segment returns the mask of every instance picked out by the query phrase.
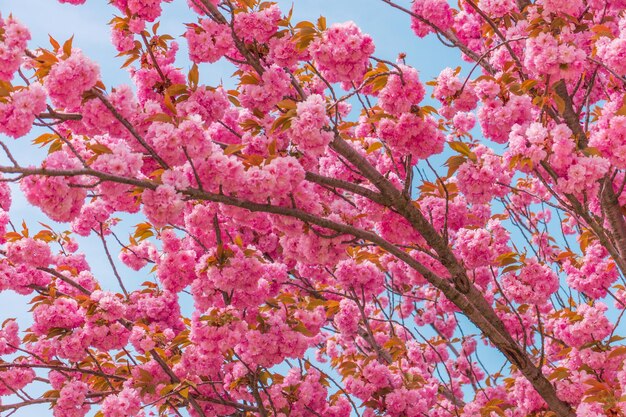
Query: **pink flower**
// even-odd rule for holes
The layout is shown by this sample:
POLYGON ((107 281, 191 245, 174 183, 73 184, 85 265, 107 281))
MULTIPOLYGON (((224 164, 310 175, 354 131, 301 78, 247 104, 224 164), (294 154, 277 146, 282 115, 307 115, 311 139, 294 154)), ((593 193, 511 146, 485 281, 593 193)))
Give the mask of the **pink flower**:
POLYGON ((497 257, 511 250, 507 245, 509 238, 509 233, 496 221, 490 221, 490 230, 480 228, 478 229, 460 229, 457 235, 457 239, 456 244, 459 255, 468 269, 472 269, 484 266, 493 265, 497 257))
POLYGON ((0 331, 0 355, 4 355, 11 354, 15 353, 21 342, 18 334, 19 328, 17 322, 14 320, 8 320, 3 323, 2 329, 0 331))
MULTIPOLYGON (((439 28, 440 30, 445 31, 449 29, 453 22, 452 10, 446 0, 414 0, 411 11, 420 17, 439 28)), ((412 16, 411 23, 411 27, 416 35, 420 37, 423 37, 434 30, 430 26, 417 19, 412 16)))
POLYGON ((478 110, 477 115, 484 135, 490 139, 497 143, 505 143, 509 137, 512 127, 516 124, 524 127, 534 119, 535 109, 529 97, 525 95, 521 96, 512 95, 509 100, 504 103, 497 100, 489 100, 478 110))
POLYGON ((130 12, 137 15, 141 19, 151 22, 153 21, 161 15, 161 4, 162 0, 127 0, 127 6, 130 12))
POLYGON ((61 390, 53 411, 54 417, 84 417, 91 407, 85 403, 87 394, 89 390, 88 386, 83 381, 74 380, 65 384, 61 390))
MULTIPOLYGON (((15 391, 22 389, 33 381, 36 375, 33 369, 17 367, 5 368, 0 371, 0 378, 4 381, 0 385, 0 395, 2 396, 13 395, 15 391)), ((19 364, 21 361, 17 360, 19 364)))
POLYGON ((229 105, 225 92, 222 88, 212 89, 205 87, 200 87, 190 95, 188 99, 178 104, 177 109, 181 116, 189 116, 195 114, 200 115, 204 123, 209 124, 221 119, 224 115, 225 111, 229 105))
POLYGON ((609 288, 618 279, 618 271, 614 263, 609 259, 607 250, 598 243, 594 242, 586 248, 584 256, 579 262, 573 263, 569 258, 564 261, 563 268, 567 275, 567 282, 571 288, 584 293, 586 295, 595 299, 605 297, 609 288))
POLYGON ((575 314, 567 314, 568 312, 564 311, 556 317, 546 321, 546 329, 550 332, 554 332, 554 336, 562 340, 568 345, 575 347, 580 347, 587 343, 595 340, 600 341, 610 335, 613 327, 605 314, 609 308, 605 304, 596 301, 593 305, 583 303, 578 305, 575 314))
POLYGON ((96 85, 100 78, 99 66, 84 56, 80 50, 73 50, 71 56, 54 64, 44 81, 44 85, 54 105, 58 107, 67 108, 75 108, 81 105, 82 98, 82 94, 96 85))
POLYGON ((30 238, 24 238, 22 239, 10 242, 6 246, 7 253, 6 255, 8 259, 15 264, 24 264, 36 267, 47 267, 52 261, 52 254, 49 245, 43 241, 30 238))
POLYGON ((105 417, 122 417, 143 415, 144 412, 140 413, 141 401, 138 392, 132 388, 124 388, 119 394, 107 396, 102 403, 102 412, 105 417))
POLYGON ((347 299, 342 299, 339 304, 339 312, 335 315, 334 320, 335 325, 344 337, 351 337, 357 334, 361 314, 357 305, 354 301, 347 299))
MULTIPOLYGON (((534 76, 540 77, 551 76, 561 78, 576 78, 584 66, 585 61, 587 57, 587 53, 577 45, 559 42, 560 40, 556 38, 551 34, 542 32, 535 37, 531 37, 526 40, 524 60, 524 64, 534 76)), ((600 50, 605 51, 600 47, 598 56, 603 56, 600 50)))
POLYGON ((112 43, 118 52, 125 52, 134 49, 135 46, 133 33, 128 30, 124 30, 120 28, 113 27, 111 33, 111 39, 112 43))
POLYGON ((273 4, 257 12, 239 13, 235 15, 234 24, 235 33, 246 42, 250 42, 266 43, 269 39, 278 30, 278 23, 281 17, 281 12, 277 5, 273 4))
POLYGON ((31 130, 35 117, 45 110, 46 106, 46 94, 40 83, 33 83, 27 88, 12 92, 8 103, 0 102, 0 132, 12 137, 17 138, 24 136, 31 130))
POLYGON ((544 304, 554 292, 558 289, 559 283, 557 275, 547 266, 539 263, 534 257, 527 260, 525 265, 521 268, 519 274, 509 273, 505 274, 501 277, 503 292, 514 301, 521 304, 525 303, 538 304, 544 304))
POLYGON ((23 55, 28 42, 31 38, 29 30, 12 17, 3 20, 0 15, 0 80, 9 81, 12 79, 15 72, 20 66, 23 55))
POLYGON ((218 23, 210 19, 201 19, 198 25, 190 25, 184 36, 187 40, 189 47, 189 56, 192 61, 196 63, 208 62, 210 63, 215 62, 227 53, 234 45, 231 35, 230 29, 227 25, 218 23))
POLYGON ((33 312, 34 324, 31 328, 37 335, 46 335, 48 331, 54 328, 73 329, 83 325, 85 320, 84 311, 80 308, 78 304, 74 299, 66 298, 58 298, 51 304, 43 304, 38 306, 33 312))
POLYGON ((476 157, 476 161, 468 160, 460 166, 457 172, 457 183, 460 191, 463 192, 469 202, 474 203, 485 203, 489 202, 496 197, 501 197, 507 194, 509 190, 507 186, 511 181, 512 175, 501 158, 495 155, 492 150, 483 145, 479 145, 473 150, 476 157))
POLYGON ((497 18, 501 17, 511 12, 516 10, 516 2, 513 0, 479 0, 478 5, 479 8, 488 15, 492 17, 497 18))
POLYGON ((168 185, 159 185, 154 191, 149 189, 144 190, 142 196, 143 210, 147 217, 154 226, 158 228, 165 226, 167 224, 176 224, 179 222, 178 215, 182 211, 184 203, 180 196, 172 186, 168 185))
POLYGON ((545 12, 548 13, 560 14, 564 14, 572 16, 577 16, 583 8, 583 4, 582 0, 540 0, 536 3, 543 6, 545 12))
POLYGON ((412 106, 417 105, 423 100, 425 91, 423 86, 419 79, 417 70, 404 65, 399 65, 402 75, 394 74, 390 75, 385 86, 378 94, 380 106, 387 112, 394 115, 398 115, 410 111, 412 106))
MULTIPOLYGON (((86 193, 85 189, 71 186, 81 183, 82 179, 78 176, 71 179, 64 177, 30 176, 21 181, 20 186, 29 202, 34 205, 41 208, 43 212, 55 221, 65 222, 73 220, 78 215, 86 197, 86 193)), ((45 162, 46 167, 50 169, 76 169, 80 166, 79 162, 71 157, 63 151, 59 151, 49 155, 45 162)))
POLYGON ((138 245, 130 247, 120 253, 119 258, 125 265, 132 269, 137 271, 144 267, 153 257, 156 252, 156 250, 150 241, 144 240, 138 245))
POLYGON ((322 130, 329 122, 326 110, 326 103, 324 99, 321 95, 314 94, 309 96, 306 100, 297 104, 297 115, 292 121, 288 133, 292 141, 297 145, 299 149, 315 156, 322 155, 325 151, 328 144, 332 139, 332 132, 322 130))
POLYGON ((264 112, 270 111, 284 96, 288 95, 291 84, 290 76, 281 68, 275 65, 271 65, 263 74, 258 84, 244 84, 241 90, 240 101, 246 107, 252 110, 257 109, 264 112))
POLYGON ((317 39, 310 45, 309 50, 323 76, 330 82, 360 82, 368 67, 369 56, 374 53, 375 48, 371 37, 362 33, 358 27, 352 22, 332 25, 317 39))
POLYGON ((354 288, 359 295, 363 291, 367 294, 375 295, 380 293, 383 288, 385 278, 382 272, 370 261, 365 261, 358 263, 351 259, 338 262, 335 275, 340 284, 346 288, 354 288))
POLYGON ((403 113, 397 120, 389 119, 383 119, 379 124, 378 128, 380 137, 385 140, 388 145, 393 151, 398 153, 398 157, 402 155, 413 155, 413 164, 421 159, 425 159, 431 156, 442 152, 445 139, 436 122, 433 118, 429 116, 421 117, 412 113, 403 113))

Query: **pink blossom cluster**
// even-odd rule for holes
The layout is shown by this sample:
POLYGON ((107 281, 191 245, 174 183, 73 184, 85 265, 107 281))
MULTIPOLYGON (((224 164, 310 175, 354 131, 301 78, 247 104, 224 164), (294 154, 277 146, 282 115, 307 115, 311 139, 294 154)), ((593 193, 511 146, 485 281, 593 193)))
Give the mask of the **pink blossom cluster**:
POLYGON ((292 120, 289 132, 290 139, 302 150, 314 156, 320 156, 325 153, 326 147, 332 139, 332 133, 323 129, 330 122, 326 112, 326 102, 322 96, 315 94, 310 96, 304 101, 297 104, 297 116, 292 120))
MULTIPOLYGON (((70 221, 78 215, 85 199, 86 191, 82 188, 72 186, 80 184, 82 180, 79 178, 68 179, 61 177, 29 176, 20 183, 21 188, 30 203, 37 206, 53 220, 63 222, 70 221)), ((81 163, 66 153, 61 151, 50 154, 44 163, 47 168, 54 169, 64 169, 69 170, 79 168, 81 163)))
POLYGON ((383 290, 384 280, 384 275, 371 261, 365 261, 358 263, 353 260, 349 259, 338 263, 335 271, 335 275, 337 279, 344 287, 356 290, 358 295, 362 292, 373 295, 379 294, 383 290))
POLYGON ((544 12, 548 13, 559 14, 564 14, 572 16, 577 16, 583 8, 583 1, 581 0, 568 1, 560 0, 539 0, 538 4, 542 5, 544 12))
POLYGON ((164 328, 180 331, 182 325, 180 315, 180 307, 177 294, 169 291, 156 291, 144 292, 136 291, 130 294, 126 317, 130 320, 141 320, 147 324, 155 324, 164 328))
POLYGON ((231 50, 234 46, 232 38, 230 34, 230 29, 227 25, 218 23, 208 18, 200 20, 199 25, 190 25, 185 34, 189 47, 189 56, 192 61, 196 63, 208 62, 210 63, 215 62, 221 58, 231 50))
POLYGON ((224 115, 225 111, 228 106, 228 100, 225 92, 222 88, 212 89, 204 87, 200 87, 190 95, 188 99, 178 104, 177 105, 177 110, 181 116, 190 116, 196 114, 201 116, 203 123, 210 124, 221 119, 224 115))
POLYGON ((87 384, 79 380, 74 380, 65 384, 60 391, 59 397, 55 405, 53 413, 54 417, 84 417, 88 412, 90 408, 89 404, 85 404, 86 397, 89 391, 89 388, 87 384))
POLYGON ((513 0, 479 0, 478 3, 478 7, 484 12, 491 17, 498 18, 502 17, 516 10, 516 2, 513 0))
POLYGON ((347 299, 342 299, 339 304, 339 311, 334 318, 334 324, 344 337, 351 337, 356 335, 358 330, 360 319, 360 313, 358 305, 354 301, 347 299))
MULTIPOLYGON (((14 391, 23 389, 35 379, 36 375, 33 369, 21 367, 7 367, 0 370, 0 377, 3 382, 0 386, 0 395, 4 396, 13 395, 14 391)), ((23 361, 17 361, 18 366, 23 361)))
POLYGON ((609 162, 619 168, 626 168, 626 116, 622 115, 616 114, 623 103, 622 97, 616 97, 616 99, 612 100, 604 106, 602 114, 597 124, 593 126, 589 140, 589 145, 598 149, 604 157, 608 158, 609 162))
POLYGON ((102 404, 102 414, 106 417, 115 417, 138 416, 144 415, 140 410, 141 402, 138 391, 130 387, 122 390, 122 391, 115 395, 107 396, 102 404))
POLYGON ((601 179, 608 171, 610 167, 610 163, 607 159, 593 156, 592 157, 582 156, 575 159, 573 163, 569 167, 566 174, 562 177, 558 179, 557 185, 562 192, 576 195, 580 195, 584 192, 596 193, 599 188, 597 181, 601 179))
POLYGON ((168 224, 178 224, 179 215, 182 211, 184 203, 180 195, 172 185, 160 185, 154 190, 144 190, 142 196, 143 210, 148 219, 157 227, 162 227, 168 224))
POLYGON ((596 301, 592 305, 583 303, 578 305, 574 315, 570 317, 563 313, 555 317, 548 320, 545 324, 548 331, 553 332, 554 336, 562 340, 568 345, 578 348, 594 340, 602 340, 608 336, 611 332, 613 327, 605 314, 609 308, 605 304, 596 301))
POLYGON ((122 28, 113 27, 111 30, 111 42, 118 52, 126 52, 134 49, 135 45, 133 33, 129 30, 126 30, 122 28))
POLYGON ((50 284, 50 277, 39 270, 27 265, 23 264, 15 266, 11 265, 8 261, 0 263, 0 290, 5 290, 9 289, 15 291, 16 293, 24 295, 32 293, 34 289, 33 286, 44 286, 50 284))
POLYGON ((315 343, 315 339, 305 334, 316 334, 325 319, 325 314, 322 307, 309 312, 303 312, 299 317, 293 318, 300 321, 301 329, 295 329, 289 326, 286 314, 284 309, 273 311, 271 315, 263 316, 256 320, 267 325, 267 331, 262 328, 256 329, 251 329, 245 332, 233 349, 246 363, 255 365, 268 366, 276 365, 286 358, 300 356, 311 346, 315 343))
POLYGON ((550 33, 540 33, 535 37, 531 37, 526 40, 524 64, 533 76, 540 77, 548 76, 566 79, 576 77, 584 66, 587 55, 586 51, 575 44, 566 43, 562 43, 550 33))
POLYGON ((485 100, 483 106, 478 109, 477 114, 483 133, 486 137, 497 143, 505 143, 508 139, 514 125, 524 126, 534 120, 535 110, 528 96, 519 96, 513 95, 505 102, 495 99, 485 100))
POLYGON ((478 145, 473 151, 476 157, 476 162, 468 160, 460 166, 457 172, 457 184, 460 190, 470 203, 486 203, 497 197, 501 197, 505 195, 509 192, 508 186, 512 180, 512 175, 501 158, 497 156, 488 148, 483 145, 478 145))
MULTIPOLYGON (((161 14, 161 4, 163 0, 123 0, 117 2, 120 3, 126 3, 126 6, 131 13, 137 15, 138 18, 146 21, 151 22, 158 18, 161 14)), ((118 7, 121 5, 118 3, 118 7)), ((164 0, 167 1, 172 1, 170 0, 164 0)))
POLYGON ((35 323, 31 328, 36 334, 44 335, 50 330, 54 328, 72 329, 81 326, 84 322, 84 313, 74 299, 68 298, 60 298, 51 304, 43 304, 37 307, 33 312, 33 316, 35 323))
POLYGON ((271 391, 274 395, 276 399, 276 405, 281 408, 288 407, 295 415, 306 415, 306 413, 314 413, 331 417, 346 417, 350 415, 351 409, 350 403, 344 398, 339 398, 332 406, 325 399, 328 393, 323 374, 318 370, 310 367, 306 373, 301 368, 291 368, 282 382, 274 387, 271 391))
POLYGON ((612 70, 623 76, 626 72, 626 67, 624 63, 624 58, 626 55, 626 40, 621 36, 614 39, 611 39, 607 37, 602 37, 596 42, 597 54, 600 59, 612 70))
POLYGON ((234 29, 237 35, 246 42, 250 42, 267 43, 271 36, 275 34, 278 28, 278 22, 281 18, 281 11, 277 5, 273 4, 257 12, 241 13, 235 15, 234 24, 234 29))
MULTIPOLYGON (((112 138, 130 138, 131 136, 127 130, 106 107, 99 99, 91 99, 83 103, 82 108, 82 123, 85 127, 85 131, 80 133, 96 136, 103 137, 103 132, 107 132, 112 138)), ((123 85, 112 89, 107 98, 119 114, 130 120, 135 120, 139 109, 137 99, 130 87, 126 85, 123 85)), ((78 127, 76 130, 81 131, 78 127)))
POLYGON ((531 258, 526 260, 524 265, 519 271, 519 273, 506 273, 501 277, 502 286, 507 296, 517 303, 541 304, 545 303, 554 292, 558 290, 559 284, 558 275, 546 265, 539 263, 536 258, 531 258))
POLYGON ((330 82, 357 83, 361 81, 369 65, 369 57, 374 53, 375 47, 371 37, 363 33, 352 21, 340 24, 333 24, 326 31, 309 46, 309 52, 316 63, 323 76, 330 82))
POLYGON ((58 107, 65 108, 75 108, 81 105, 82 98, 82 94, 96 85, 100 78, 100 73, 98 65, 83 55, 81 51, 77 50, 73 50, 71 56, 56 63, 52 67, 44 82, 44 86, 53 104, 58 107))
POLYGON ((29 30, 19 22, 11 16, 5 19, 0 16, 0 80, 6 81, 10 81, 15 73, 21 65, 27 43, 31 38, 29 30))
POLYGON ((35 267, 47 267, 52 261, 52 255, 49 245, 43 241, 30 238, 25 238, 7 243, 6 248, 6 252, 7 258, 14 264, 23 264, 35 267))
POLYGON ((242 87, 240 99, 241 103, 246 107, 250 109, 257 109, 264 112, 271 110, 284 96, 288 95, 291 84, 291 80, 288 74, 281 68, 274 64, 263 73, 259 84, 247 84, 242 87))
POLYGON ((267 59, 270 64, 274 64, 284 68, 288 68, 293 71, 297 65, 298 61, 306 56, 306 54, 298 50, 296 44, 294 37, 285 35, 281 37, 275 36, 270 39, 268 43, 269 51, 267 59))
POLYGON ((511 251, 508 245, 509 239, 509 234, 503 226, 497 221, 489 221, 488 228, 468 229, 463 228, 459 230, 456 237, 456 244, 458 253, 468 269, 471 269, 488 266, 493 266, 498 256, 502 255, 511 251))
POLYGON ((547 152, 545 148, 547 147, 549 130, 540 123, 533 122, 528 126, 513 125, 509 136, 509 149, 506 156, 517 156, 527 158, 535 166, 547 157, 547 152))
MULTIPOLYGON (((198 262, 198 269, 197 273, 202 279, 192 286, 192 293, 200 295, 212 291, 230 294, 229 298, 232 305, 244 308, 259 299, 266 299, 277 295, 280 287, 286 280, 286 269, 281 265, 260 263, 254 257, 246 256, 242 250, 235 250, 234 255, 228 259, 228 266, 220 268, 201 266, 206 263, 208 256, 198 262), (206 268, 206 272, 201 271, 206 268)), ((200 298, 196 297, 198 303, 200 298)))
POLYGON ((447 1, 442 0, 413 1, 411 11, 422 19, 412 17, 411 22, 411 28, 418 37, 424 37, 435 30, 429 25, 433 25, 444 31, 448 30, 452 26, 453 20, 453 12, 447 1))
POLYGON ((0 330, 0 355, 4 355, 11 354, 15 353, 21 342, 20 338, 18 334, 19 328, 18 323, 14 320, 7 320, 2 324, 2 328, 0 330))
POLYGON ((445 139, 438 127, 437 123, 434 118, 427 116, 422 117, 412 113, 403 113, 397 120, 389 119, 383 119, 379 124, 378 129, 378 133, 382 139, 384 139, 393 152, 397 152, 398 156, 407 155, 412 155, 414 164, 421 159, 425 159, 431 156, 442 152, 445 139))
POLYGON ((566 259, 563 264, 563 268, 567 275, 567 283, 574 289, 583 293, 592 298, 602 298, 607 295, 607 291, 618 278, 618 272, 616 268, 615 263, 608 259, 608 253, 606 249, 598 243, 595 242, 586 248, 584 255, 578 263, 573 263, 570 259, 566 259))
POLYGON ((399 67, 401 74, 394 74, 390 75, 385 86, 378 94, 379 104, 383 110, 393 115, 398 116, 411 110, 412 106, 416 106, 421 102, 424 97, 425 91, 423 86, 419 79, 418 73, 416 69, 401 64, 399 67))
POLYGON ((33 83, 29 87, 12 92, 7 102, 0 101, 0 133, 16 138, 26 135, 31 129, 34 121, 37 116, 45 110, 46 106, 46 93, 39 83, 33 83))
MULTIPOLYGON (((195 251, 183 249, 180 240, 170 231, 164 231, 161 236, 164 244, 162 255, 157 260, 157 274, 164 288, 173 292, 178 292, 189 285, 196 277, 194 272, 196 265, 196 260, 197 256, 195 251)), ((135 258, 141 261, 141 258, 135 258)), ((147 262, 143 259, 143 263, 147 262)))
POLYGON ((450 118, 460 111, 465 112, 473 110, 476 106, 478 99, 474 90, 474 86, 468 82, 462 81, 454 70, 450 68, 446 68, 441 72, 437 78, 437 84, 433 91, 433 96, 444 105, 440 111, 443 116, 450 118))
POLYGON ((186 78, 180 69, 171 64, 164 64, 160 66, 160 72, 153 67, 143 67, 137 70, 133 68, 129 70, 132 79, 137 88, 136 95, 140 104, 144 105, 148 103, 149 105, 146 109, 146 113, 150 114, 150 110, 156 106, 160 107, 160 112, 166 111, 167 107, 163 104, 156 104, 163 100, 164 92, 164 85, 168 85, 181 84, 185 83, 186 78))
MULTIPOLYGON (((481 29, 483 21, 481 16, 468 6, 464 6, 454 17, 454 27, 457 28, 457 35, 462 43, 472 50, 476 51, 482 49, 482 45, 484 40, 481 29)), ((502 5, 506 3, 498 1, 492 4, 502 5)), ((498 12, 502 12, 503 8, 498 7, 498 12)))
POLYGON ((286 197, 297 190, 305 178, 305 172, 299 160, 293 157, 288 156, 275 158, 263 168, 252 167, 245 174, 245 178, 247 183, 245 189, 249 195, 251 200, 263 202, 273 198, 276 201, 287 201, 286 197))
POLYGON ((119 258, 125 265, 134 270, 139 270, 145 266, 150 260, 154 259, 156 252, 156 250, 150 241, 145 240, 137 245, 127 247, 125 251, 120 252, 119 258))

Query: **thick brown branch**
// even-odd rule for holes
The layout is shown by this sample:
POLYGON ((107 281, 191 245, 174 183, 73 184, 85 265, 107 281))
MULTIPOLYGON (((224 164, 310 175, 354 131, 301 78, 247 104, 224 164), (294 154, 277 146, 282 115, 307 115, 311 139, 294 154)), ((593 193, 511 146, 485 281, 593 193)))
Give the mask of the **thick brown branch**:
POLYGON ((626 222, 616 194, 615 193, 612 182, 609 176, 607 176, 604 181, 601 193, 601 202, 604 213, 610 225, 614 240, 618 251, 622 261, 626 258, 626 222))
POLYGON ((372 201, 382 205, 387 205, 382 195, 369 189, 350 182, 324 176, 311 172, 307 172, 305 178, 309 181, 317 184, 342 189, 362 196, 372 201))
POLYGON ((579 117, 574 110, 571 97, 568 93, 565 81, 561 79, 553 86, 554 90, 564 103, 564 107, 562 116, 566 124, 576 136, 578 143, 578 149, 584 149, 587 147, 588 140, 586 135, 580 124, 580 120, 579 117))

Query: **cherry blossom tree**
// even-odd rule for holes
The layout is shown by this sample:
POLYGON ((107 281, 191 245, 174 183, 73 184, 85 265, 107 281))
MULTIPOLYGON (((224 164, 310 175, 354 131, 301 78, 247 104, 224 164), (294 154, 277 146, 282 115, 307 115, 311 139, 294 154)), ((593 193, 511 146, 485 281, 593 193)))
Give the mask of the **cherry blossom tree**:
MULTIPOLYGON (((105 86, 98 65, 77 48, 81 40, 51 41, 48 49, 29 46, 30 31, 8 14, 0 19, 0 134, 49 149, 45 161, 35 163, 4 139, 0 189, 0 291, 12 291, 31 300, 33 325, 24 329, 17 319, 3 322, 0 332, 0 414, 17 415, 33 404, 49 404, 55 417, 105 416, 388 416, 625 417, 626 402, 626 350, 619 324, 626 307, 626 0, 460 0, 455 8, 445 0, 383 1, 366 6, 388 8, 409 20, 416 37, 434 36, 459 52, 463 67, 443 69, 435 80, 423 80, 404 54, 390 60, 376 55, 375 41, 352 22, 295 21, 291 11, 258 0, 187 0, 196 17, 173 34, 160 33, 161 0, 110 0, 118 15, 111 21, 112 41, 134 85, 105 86), (89 236, 102 243, 102 257, 111 263, 118 287, 104 287, 100 270, 92 270, 74 236, 89 236), (13 193, 20 193, 55 223, 19 225, 19 213, 9 213, 13 193), (233 87, 202 84, 202 73, 218 60, 233 65, 233 87), (130 231, 117 225, 122 217, 132 213, 143 220, 130 231), (181 32, 190 52, 177 55, 181 32)), ((59 0, 79 6, 85 0, 59 0)))

